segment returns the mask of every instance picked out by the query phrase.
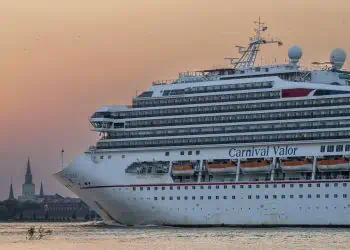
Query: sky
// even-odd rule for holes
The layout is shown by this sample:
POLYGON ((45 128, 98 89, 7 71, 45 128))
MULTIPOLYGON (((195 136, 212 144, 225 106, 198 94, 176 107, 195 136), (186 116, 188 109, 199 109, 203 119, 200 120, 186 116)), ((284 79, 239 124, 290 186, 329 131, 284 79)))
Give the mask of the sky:
MULTIPOLYGON (((303 50, 302 65, 309 66, 312 61, 327 61, 331 50, 338 46, 350 53, 350 1, 346 0, 263 0, 238 1, 232 0, 101 0, 64 0, 56 1, 38 0, 24 1, 0 0, 0 199, 6 199, 12 175, 15 194, 20 194, 24 176, 27 157, 31 158, 33 178, 38 193, 42 179, 45 193, 71 194, 52 178, 52 174, 60 169, 60 152, 63 147, 65 163, 94 143, 98 137, 89 125, 88 118, 100 106, 106 104, 130 104, 133 96, 147 89, 153 80, 173 79, 182 71, 228 66, 224 58, 237 56, 234 44, 245 44, 252 33, 253 23, 259 16, 269 26, 267 34, 284 42, 284 46, 266 45, 258 56, 257 63, 284 62, 287 56, 288 47, 297 43, 303 50)), ((349 61, 344 65, 349 69, 349 61)))

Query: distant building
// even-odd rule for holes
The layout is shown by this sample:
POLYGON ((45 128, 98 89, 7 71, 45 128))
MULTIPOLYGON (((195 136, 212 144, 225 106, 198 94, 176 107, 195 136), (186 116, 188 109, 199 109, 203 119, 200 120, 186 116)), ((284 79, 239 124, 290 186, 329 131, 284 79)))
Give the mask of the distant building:
POLYGON ((35 184, 33 183, 32 176, 30 159, 28 157, 27 167, 26 169, 25 180, 24 184, 22 186, 22 195, 18 197, 18 200, 22 202, 28 201, 37 202, 41 202, 35 195, 35 184))
POLYGON ((63 197, 57 194, 53 195, 45 195, 44 200, 40 205, 40 207, 24 211, 20 218, 27 220, 56 220, 54 221, 61 220, 87 220, 91 219, 92 215, 96 215, 85 203, 78 198, 63 197))
MULTIPOLYGON (((35 195, 35 184, 33 183, 33 179, 31 165, 29 157, 26 168, 25 181, 22 187, 22 195, 18 196, 18 200, 21 202, 32 202, 37 204, 29 204, 23 213, 17 215, 17 219, 32 220, 79 220, 87 220, 95 217, 97 214, 91 210, 83 201, 78 198, 63 197, 57 194, 53 195, 45 195, 44 190, 43 183, 41 180, 40 191, 39 195, 35 195)), ((9 200, 15 199, 13 191, 12 182, 11 180, 9 195, 9 200)))
POLYGON ((8 200, 15 200, 13 189, 12 181, 12 177, 11 180, 11 181, 9 193, 8 200))

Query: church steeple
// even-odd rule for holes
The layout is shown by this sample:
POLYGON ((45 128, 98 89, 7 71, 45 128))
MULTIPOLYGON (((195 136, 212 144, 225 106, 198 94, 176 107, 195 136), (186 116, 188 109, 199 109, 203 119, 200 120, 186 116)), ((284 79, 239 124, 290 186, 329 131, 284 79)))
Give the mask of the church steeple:
POLYGON ((8 200, 15 200, 14 195, 12 182, 12 178, 11 176, 11 181, 9 195, 8 200))
POLYGON ((30 160, 28 156, 27 166, 26 169, 25 180, 24 184, 22 186, 22 196, 26 198, 30 198, 30 199, 34 197, 35 195, 35 186, 32 179, 31 166, 30 160))
POLYGON ((27 166, 25 178, 25 184, 33 184, 32 179, 31 168, 30 159, 28 156, 27 166))
POLYGON ((40 198, 44 198, 43 184, 41 180, 40 194, 40 198))

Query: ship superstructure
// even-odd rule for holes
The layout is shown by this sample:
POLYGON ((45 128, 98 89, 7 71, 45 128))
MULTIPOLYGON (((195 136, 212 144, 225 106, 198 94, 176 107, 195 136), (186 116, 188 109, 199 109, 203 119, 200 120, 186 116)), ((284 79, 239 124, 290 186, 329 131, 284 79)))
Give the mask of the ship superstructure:
POLYGON ((172 225, 350 225, 350 181, 349 177, 350 165, 350 72, 341 69, 347 56, 342 49, 333 49, 329 62, 322 64, 323 68, 305 70, 298 65, 303 52, 297 45, 293 46, 288 50, 289 62, 285 64, 254 66, 258 51, 262 45, 270 43, 283 44, 279 39, 264 39, 263 34, 268 27, 259 20, 254 34, 247 47, 239 47, 240 59, 230 58, 232 67, 180 73, 177 80, 154 82, 148 90, 133 98, 131 106, 125 105, 103 106, 91 116, 90 121, 94 131, 100 133, 100 140, 54 176, 62 183, 97 211, 106 221, 110 220, 129 225, 147 224, 172 225))

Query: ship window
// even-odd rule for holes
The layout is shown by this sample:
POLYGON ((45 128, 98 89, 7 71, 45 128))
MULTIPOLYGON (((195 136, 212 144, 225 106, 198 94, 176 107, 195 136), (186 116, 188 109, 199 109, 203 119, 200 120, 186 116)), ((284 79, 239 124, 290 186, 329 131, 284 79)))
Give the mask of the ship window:
POLYGON ((194 186, 192 186, 193 191, 195 189, 197 188, 194 186))
POLYGON ((316 198, 320 198, 320 194, 318 194, 317 193, 316 198))
POLYGON ((161 197, 161 200, 165 200, 165 197, 161 197))
POLYGON ((277 184, 273 184, 273 188, 277 188, 277 184))
POLYGON ((219 189, 219 186, 217 184, 216 189, 219 189))
POLYGON ((273 199, 277 199, 277 195, 273 195, 273 199))
POLYGON ((317 183, 317 187, 320 187, 320 183, 317 183))
POLYGON ((282 188, 285 188, 285 184, 282 184, 282 188))
POLYGON ((159 198, 155 197, 154 196, 154 200, 157 200, 159 198))
POLYGON ((268 199, 268 195, 265 195, 265 199, 268 199))
POLYGON ((173 200, 173 197, 171 196, 170 195, 169 200, 173 200))
POLYGON ((219 198, 219 196, 216 196, 217 201, 219 198))
POLYGON ((337 187, 338 185, 338 183, 334 183, 334 187, 337 187))
POLYGON ((334 194, 334 198, 338 198, 338 195, 336 194, 334 194))
POLYGON ((169 152, 165 152, 165 156, 169 156, 169 152))
POLYGON ((177 200, 180 200, 180 196, 177 196, 177 200))
POLYGON ((329 183, 327 183, 326 182, 325 187, 329 187, 329 183))
POLYGON ((269 188, 269 185, 267 184, 265 184, 265 188, 269 188))
POLYGON ((299 197, 301 200, 303 197, 303 195, 299 194, 298 198, 299 197))
POLYGON ((100 159, 104 159, 104 156, 102 155, 101 154, 100 159))
POLYGON ((343 198, 347 198, 347 194, 343 194, 343 198))
POLYGON ((243 189, 244 187, 244 185, 240 185, 240 188, 243 189))
POLYGON ((311 194, 308 194, 308 198, 312 198, 311 194))
POLYGON ((327 152, 334 152, 334 145, 328 145, 327 148, 327 152))
POLYGON ((200 151, 198 149, 196 152, 196 155, 199 155, 200 153, 200 151))
POLYGON ((182 188, 179 186, 177 186, 177 190, 180 190, 182 188))
POLYGON ((180 155, 184 155, 184 151, 182 151, 181 150, 180 155))
POLYGON ((204 189, 204 186, 200 186, 200 189, 204 189))
POLYGON ((308 187, 312 187, 312 183, 311 185, 309 182, 308 187))
POLYGON ((112 156, 110 155, 109 154, 108 159, 111 159, 112 156))
POLYGON ((200 196, 200 200, 203 200, 204 197, 202 196, 200 196))
POLYGON ((211 189, 211 186, 208 186, 208 189, 211 189))
POLYGON ((321 152, 325 152, 325 147, 326 146, 322 145, 320 151, 321 152))
POLYGON ((185 190, 188 190, 188 186, 185 186, 185 190))
POLYGON ((211 196, 208 196, 208 200, 211 200, 211 196))
POLYGON ((158 190, 158 187, 154 187, 154 190, 158 190))
POLYGON ((192 200, 195 200, 195 196, 192 196, 192 200))
POLYGON ((147 187, 147 190, 150 190, 150 187, 147 187))
POLYGON ((348 151, 346 152, 350 151, 350 145, 345 145, 345 151, 348 151))
POLYGON ((325 194, 325 198, 329 198, 329 194, 325 194))
POLYGON ((133 187, 133 191, 136 191, 136 187, 133 187))
POLYGON ((251 188, 253 186, 249 185, 248 184, 248 188, 251 188))
POLYGON ((336 152, 342 152, 343 150, 343 145, 337 145, 336 148, 336 152))
POLYGON ((189 198, 186 196, 184 196, 184 199, 187 200, 189 198))
POLYGON ((256 188, 260 188, 260 185, 258 184, 257 183, 256 188))
POLYGON ((122 155, 123 160, 125 157, 125 155, 122 155))
POLYGON ((290 199, 293 199, 294 197, 294 195, 290 195, 290 199))
POLYGON ((258 195, 256 195, 256 199, 260 199, 260 196, 258 195))
POLYGON ((232 185, 232 189, 235 189, 235 185, 232 185))
POLYGON ((140 191, 143 191, 143 187, 140 187, 140 191))
POLYGON ((192 155, 192 151, 188 151, 188 155, 192 155))
POLYGON ((285 199, 285 195, 281 195, 281 198, 284 199, 285 199))
POLYGON ((227 196, 223 196, 223 199, 226 200, 227 198, 227 196))
POLYGON ((232 196, 232 199, 235 199, 235 196, 232 196))
POLYGON ((343 183, 343 187, 346 187, 347 185, 347 183, 343 183))
POLYGON ((173 190, 173 186, 171 186, 170 185, 169 190, 173 190))
POLYGON ((251 195, 248 195, 248 199, 251 199, 251 195))
POLYGON ((299 184, 299 187, 302 188, 303 186, 303 184, 299 184))

